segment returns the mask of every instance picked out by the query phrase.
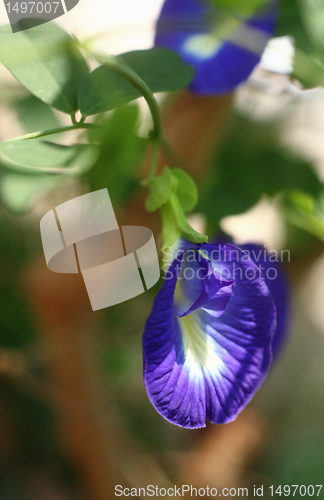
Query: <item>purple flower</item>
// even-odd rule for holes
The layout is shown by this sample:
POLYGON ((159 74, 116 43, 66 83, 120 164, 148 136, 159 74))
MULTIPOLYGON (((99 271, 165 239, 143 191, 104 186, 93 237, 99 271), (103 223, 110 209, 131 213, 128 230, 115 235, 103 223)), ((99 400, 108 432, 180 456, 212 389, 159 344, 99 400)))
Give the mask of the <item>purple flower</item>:
POLYGON ((165 0, 156 28, 155 45, 171 49, 178 53, 184 61, 192 65, 196 70, 196 75, 190 87, 196 94, 217 95, 230 92, 242 82, 246 80, 259 61, 269 39, 274 34, 278 8, 277 0, 261 0, 258 5, 262 4, 262 8, 249 8, 249 15, 241 9, 236 8, 231 11, 215 7, 218 0, 165 0))
POLYGON ((155 299, 152 311, 147 321, 143 338, 144 364, 144 381, 148 395, 154 407, 169 422, 191 429, 205 426, 206 420, 219 424, 232 421, 251 399, 265 377, 272 355, 271 346, 276 327, 276 310, 271 293, 258 267, 248 254, 238 247, 228 243, 197 245, 183 242, 167 272, 164 284, 155 299))

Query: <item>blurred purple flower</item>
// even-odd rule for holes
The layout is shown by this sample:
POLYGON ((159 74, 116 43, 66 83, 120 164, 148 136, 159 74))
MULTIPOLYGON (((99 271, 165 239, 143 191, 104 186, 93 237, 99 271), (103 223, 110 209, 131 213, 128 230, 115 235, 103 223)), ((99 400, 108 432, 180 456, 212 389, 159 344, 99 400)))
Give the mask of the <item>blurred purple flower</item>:
POLYGON ((171 49, 178 53, 184 61, 192 65, 196 70, 196 75, 190 87, 196 94, 213 95, 227 94, 248 78, 253 69, 259 61, 269 39, 274 33, 278 11, 278 0, 264 0, 262 9, 250 9, 250 16, 238 14, 216 7, 216 0, 197 0, 165 0, 156 27, 155 45, 171 49))
MULTIPOLYGON (((286 296, 282 279, 276 277, 276 284, 268 285, 258 267, 262 261, 268 265, 268 259, 258 253, 260 263, 255 263, 248 253, 263 247, 248 245, 242 249, 229 243, 195 245, 183 242, 167 272, 164 284, 155 299, 152 311, 147 321, 143 338, 144 364, 144 381, 148 395, 154 407, 168 422, 191 429, 205 426, 206 419, 218 424, 232 421, 251 399, 265 377, 272 355, 272 343, 277 326, 275 302, 269 289, 277 299, 286 296)), ((280 322, 281 340, 286 320, 280 322)), ((280 317, 285 318, 285 311, 281 310, 280 317)), ((271 267, 278 265, 271 262, 271 267)))

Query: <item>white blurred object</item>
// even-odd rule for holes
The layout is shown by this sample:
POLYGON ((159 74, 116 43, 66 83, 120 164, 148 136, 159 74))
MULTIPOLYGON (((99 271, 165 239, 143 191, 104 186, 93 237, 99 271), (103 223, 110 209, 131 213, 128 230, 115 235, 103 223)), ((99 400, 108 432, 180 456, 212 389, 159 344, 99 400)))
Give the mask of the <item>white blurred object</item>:
POLYGON ((285 229, 281 214, 275 202, 265 197, 261 201, 246 213, 234 216, 229 216, 221 220, 221 229, 232 236, 237 244, 252 243, 258 243, 264 245, 270 250, 279 250, 283 247, 285 236, 285 229))
MULTIPOLYGON (((98 36, 97 42, 94 47, 98 50, 104 50, 113 54, 118 54, 127 51, 139 49, 145 49, 151 47, 153 43, 154 33, 154 25, 164 0, 119 0, 118 2, 106 0, 80 0, 77 5, 63 16, 54 21, 63 27, 69 32, 82 40, 87 37, 98 36)), ((0 5, 0 25, 9 23, 4 4, 1 0, 0 5)))
POLYGON ((293 63, 294 59, 295 51, 293 40, 290 36, 285 36, 283 37, 279 37, 273 38, 269 41, 260 61, 259 66, 262 69, 273 72, 277 73, 286 74, 291 74, 293 71, 293 63))
POLYGON ((246 82, 239 86, 235 94, 235 108, 241 113, 255 120, 264 122, 280 119, 287 114, 291 110, 289 108, 303 98, 303 94, 300 84, 296 81, 292 81, 290 75, 293 71, 293 64, 295 51, 292 38, 288 36, 271 39, 268 43, 260 62, 256 67, 246 82))
POLYGON ((75 8, 58 20, 59 24, 79 38, 98 36, 94 41, 96 50, 104 50, 113 54, 117 54, 133 50, 150 48, 152 46, 154 37, 154 23, 157 18, 163 2, 163 0, 138 0, 135 2, 132 0, 120 0, 116 2, 100 0, 81 0, 75 8))
POLYGON ((48 267, 51 271, 59 273, 79 273, 76 255, 93 310, 99 310, 125 301, 137 296, 145 291, 139 270, 141 268, 146 289, 150 289, 158 280, 160 276, 159 262, 153 232, 149 228, 134 226, 124 226, 119 228, 107 188, 93 192, 88 193, 68 201, 56 207, 56 213, 52 210, 45 214, 41 220, 40 225, 41 235, 45 258, 48 267))

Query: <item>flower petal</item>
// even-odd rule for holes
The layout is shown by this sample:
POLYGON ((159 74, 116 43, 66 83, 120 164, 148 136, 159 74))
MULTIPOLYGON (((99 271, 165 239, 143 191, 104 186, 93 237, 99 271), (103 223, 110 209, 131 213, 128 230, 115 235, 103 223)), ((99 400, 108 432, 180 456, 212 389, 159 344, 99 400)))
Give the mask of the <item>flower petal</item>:
POLYGON ((223 313, 232 292, 232 282, 222 279, 216 275, 210 262, 195 249, 191 249, 183 254, 182 261, 175 292, 174 311, 180 317, 187 315, 201 307, 210 310, 213 315, 218 317, 223 313))
POLYGON ((178 256, 169 269, 168 278, 155 299, 152 312, 147 321, 143 338, 144 364, 144 381, 149 398, 158 412, 169 421, 177 425, 188 428, 204 427, 207 418, 214 423, 224 423, 233 420, 251 398, 265 376, 270 360, 270 345, 275 326, 275 308, 269 291, 263 279, 259 277, 257 266, 253 262, 241 249, 229 244, 202 245, 201 249, 210 260, 219 276, 234 281, 233 290, 225 311, 218 319, 200 308, 183 318, 178 318, 174 312, 174 294, 183 254, 178 256))
POLYGON ((259 61, 269 39, 274 31, 277 17, 278 5, 277 0, 270 0, 269 4, 262 10, 257 12, 247 21, 239 17, 230 16, 204 0, 165 0, 156 28, 155 45, 169 48, 177 52, 185 62, 193 65, 196 70, 196 75, 190 87, 195 93, 207 95, 217 95, 227 93, 231 91, 248 77, 259 61))
POLYGON ((277 318, 277 326, 272 343, 272 350, 274 359, 278 354, 286 337, 289 318, 289 294, 288 285, 281 265, 277 254, 271 255, 261 245, 251 244, 239 245, 242 250, 247 251, 250 257, 261 270, 264 276, 265 282, 271 293, 276 308, 277 318))

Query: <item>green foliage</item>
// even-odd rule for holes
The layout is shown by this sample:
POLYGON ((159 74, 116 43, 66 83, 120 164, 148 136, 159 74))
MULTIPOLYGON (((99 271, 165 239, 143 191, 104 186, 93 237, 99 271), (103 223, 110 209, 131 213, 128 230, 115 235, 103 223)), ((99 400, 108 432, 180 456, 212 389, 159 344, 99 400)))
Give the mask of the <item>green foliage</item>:
POLYGON ((172 247, 181 237, 194 243, 202 243, 207 241, 207 237, 200 234, 193 229, 188 222, 185 213, 193 209, 198 201, 198 191, 195 183, 191 177, 184 171, 180 169, 171 169, 164 167, 162 173, 158 176, 145 182, 150 191, 149 195, 146 201, 146 209, 153 212, 161 208, 163 232, 163 242, 164 246, 172 247))
MULTIPOLYGON (((180 90, 188 85, 194 76, 194 71, 192 67, 183 63, 179 56, 170 50, 159 48, 154 49, 130 52, 116 58, 129 67, 145 82, 153 93, 160 92, 167 92, 180 90)), ((108 111, 133 100, 141 96, 140 91, 124 78, 111 69, 107 65, 102 65, 91 73, 90 80, 90 86, 88 80, 83 80, 83 84, 80 89, 79 99, 81 113, 86 116, 108 111)))
MULTIPOLYGON (((154 92, 167 92, 179 90, 189 84, 194 74, 193 68, 182 62, 178 55, 168 50, 158 48, 127 53, 109 60, 90 74, 87 63, 77 46, 77 42, 53 22, 13 34, 7 25, 0 29, 0 59, 13 75, 33 94, 14 103, 17 114, 27 132, 57 127, 58 121, 50 106, 73 115, 79 109, 84 117, 113 110, 109 115, 98 116, 95 128, 88 131, 87 138, 91 144, 66 146, 40 140, 0 143, 1 199, 8 209, 15 212, 23 212, 29 209, 36 198, 62 182, 64 175, 83 175, 93 191, 107 185, 116 208, 125 202, 139 187, 137 172, 148 141, 138 136, 138 107, 121 105, 140 97, 141 80, 154 92), (124 66, 136 76, 132 84, 121 70, 124 66)), ((199 209, 205 212, 209 220, 217 224, 222 217, 241 213, 249 209, 264 195, 275 196, 282 192, 287 219, 322 238, 322 211, 319 202, 323 188, 309 162, 287 152, 279 143, 275 124, 268 126, 253 123, 237 116, 232 122, 215 162, 215 167, 203 187, 203 194, 199 209), (314 202, 312 207, 301 206, 301 198, 306 194, 314 202)), ((321 81, 324 50, 321 34, 324 17, 324 8, 318 0, 311 4, 304 0, 282 0, 278 34, 291 34, 296 40, 296 73, 305 83, 312 84, 321 81)), ((181 169, 170 169, 166 167, 160 175, 147 183, 150 190, 146 203, 147 211, 162 209, 165 238, 174 241, 181 236, 197 244, 206 241, 206 237, 198 234, 188 224, 185 213, 194 209, 198 201, 197 187, 189 175, 181 169)), ((242 1, 210 0, 223 9, 247 15, 260 8, 265 0, 242 1)))
POLYGON ((275 123, 270 126, 248 121, 237 115, 233 120, 215 161, 213 170, 204 187, 200 209, 205 212, 210 221, 216 221, 225 216, 243 213, 253 206, 264 194, 274 196, 286 190, 298 190, 309 194, 314 197, 318 197, 323 187, 310 163, 286 151, 279 143, 276 130, 279 125, 275 123))
POLYGON ((194 209, 198 201, 198 189, 193 179, 184 170, 177 168, 171 170, 167 167, 164 167, 162 174, 152 180, 144 182, 149 186, 150 193, 146 201, 146 206, 147 210, 153 212, 162 207, 169 199, 172 193, 176 194, 182 209, 185 212, 189 212, 194 209))
POLYGON ((198 190, 196 185, 194 181, 188 173, 181 169, 177 168, 172 169, 172 175, 176 182, 176 190, 179 201, 182 207, 185 212, 189 212, 193 210, 197 204, 198 200, 198 190))
POLYGON ((315 0, 311 2, 307 0, 280 0, 280 12, 277 30, 277 36, 284 36, 289 35, 293 37, 296 49, 294 68, 295 76, 307 87, 313 87, 324 83, 324 43, 322 34, 324 27, 324 6, 322 0, 315 0))
MULTIPOLYGON (((24 129, 24 133, 28 133, 57 128, 62 126, 52 108, 39 99, 30 94, 12 102, 12 107, 16 113, 20 123, 24 129)), ((57 139, 58 135, 57 135, 51 137, 51 141, 53 138, 57 139)))
POLYGON ((153 206, 159 205, 161 209, 163 236, 163 245, 166 247, 172 247, 181 237, 193 243, 199 244, 207 242, 207 237, 200 234, 191 227, 185 215, 185 211, 194 208, 198 198, 196 185, 190 176, 185 172, 180 169, 174 169, 170 170, 165 168, 160 177, 151 185, 152 189, 151 193, 148 199, 153 206))
POLYGON ((25 172, 42 173, 42 169, 52 169, 59 168, 66 169, 66 172, 62 171, 56 173, 63 173, 80 174, 92 167, 98 157, 99 150, 97 146, 85 144, 76 144, 72 146, 65 146, 41 140, 26 140, 24 141, 16 141, 0 143, 0 163, 8 168, 21 172, 25 172))
POLYGON ((305 26, 309 37, 312 43, 317 47, 319 51, 323 54, 324 46, 323 36, 324 20, 324 6, 322 0, 314 0, 310 2, 306 0, 300 0, 300 7, 301 15, 304 21, 305 26))
POLYGON ((316 200, 309 195, 298 191, 294 191, 285 197, 283 201, 284 213, 287 221, 297 227, 309 233, 324 242, 324 218, 323 193, 319 200, 316 200))
MULTIPOLYGON (((177 54, 165 49, 154 49, 128 53, 112 59, 112 65, 106 64, 98 68, 90 75, 87 64, 73 39, 53 22, 13 34, 8 25, 0 29, 0 59, 7 68, 33 95, 15 103, 16 111, 21 122, 28 132, 57 127, 57 120, 48 105, 72 115, 79 109, 83 116, 111 110, 140 96, 140 79, 138 85, 119 72, 122 65, 130 70, 155 92, 175 91, 187 86, 193 77, 194 71, 192 67, 183 63, 177 54)), ((97 189, 108 184, 113 199, 119 206, 138 186, 135 170, 141 160, 146 142, 137 135, 138 112, 134 107, 121 108, 110 116, 99 118, 96 123, 101 126, 88 133, 89 140, 93 145, 79 144, 70 147, 38 140, 6 142, 0 145, 0 165, 2 169, 1 198, 7 208, 16 212, 28 210, 35 198, 62 181, 62 175, 82 175, 95 164, 93 172, 87 176, 91 189, 97 189), (98 143, 100 150, 99 159, 97 151, 98 143)), ((179 196, 185 210, 191 210, 197 197, 194 184, 184 173, 175 172, 174 181, 179 183, 179 196)), ((162 187, 159 192, 166 202, 169 196, 162 187)), ((171 189, 171 176, 169 176, 169 192, 171 189)), ((156 200, 150 208, 155 210, 156 200)))
POLYGON ((172 192, 167 205, 169 210, 173 216, 172 224, 176 225, 178 229, 181 236, 185 239, 193 243, 200 244, 207 242, 208 240, 207 236, 202 235, 193 229, 190 225, 185 215, 180 201, 176 193, 172 192))
POLYGON ((164 167, 162 173, 149 182, 150 193, 146 200, 145 207, 149 212, 153 212, 162 207, 168 200, 170 196, 172 187, 172 175, 171 171, 168 167, 164 167))
MULTIPOLYGON (((160 211, 162 223, 162 235, 163 247, 168 248, 172 248, 178 241, 181 237, 181 230, 176 220, 174 212, 170 203, 167 203, 162 206, 160 211)), ((164 259, 163 254, 162 256, 162 262, 164 259)))
POLYGON ((133 193, 139 188, 138 171, 147 142, 147 140, 138 136, 139 107, 135 105, 126 105, 115 110, 109 115, 105 117, 98 117, 96 123, 101 126, 88 132, 89 141, 100 145, 100 155, 93 168, 88 174, 86 178, 92 191, 107 187, 113 204, 115 208, 126 202, 133 193))
POLYGON ((279 36, 285 36, 289 35, 293 37, 296 45, 299 49, 311 54, 312 49, 312 42, 303 18, 302 5, 302 0, 281 0, 279 5, 280 9, 276 35, 279 36))
POLYGON ((0 174, 0 196, 1 202, 9 212, 16 214, 16 215, 23 214, 31 210, 35 202, 50 191, 59 186, 64 182, 63 176, 37 175, 27 175, 9 171, 2 171, 0 174))
POLYGON ((17 214, 31 210, 34 202, 49 191, 62 184, 66 175, 79 175, 92 167, 98 157, 98 147, 93 145, 79 144, 72 146, 64 146, 39 140, 0 143, 0 171, 1 179, 0 194, 2 204, 10 211, 17 214), (44 169, 48 169, 48 173, 44 173, 44 169))
POLYGON ((73 115, 79 108, 77 96, 80 83, 89 78, 89 70, 86 62, 73 39, 62 29, 52 22, 37 27, 12 34, 11 26, 7 25, 0 29, 0 60, 13 75, 21 83, 34 95, 47 104, 63 112, 73 115))

